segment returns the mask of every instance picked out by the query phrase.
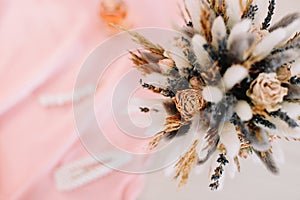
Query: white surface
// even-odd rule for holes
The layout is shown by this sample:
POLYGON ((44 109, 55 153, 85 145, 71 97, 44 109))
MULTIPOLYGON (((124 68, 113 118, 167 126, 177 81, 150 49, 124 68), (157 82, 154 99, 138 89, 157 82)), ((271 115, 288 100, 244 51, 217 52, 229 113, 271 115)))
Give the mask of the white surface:
POLYGON ((234 179, 227 176, 225 179, 224 190, 211 192, 208 187, 209 183, 208 173, 205 172, 199 175, 192 174, 186 186, 178 189, 175 181, 171 178, 164 177, 164 175, 162 171, 146 175, 147 181, 144 190, 138 200, 201 200, 284 200, 300 200, 300 143, 294 142, 289 142, 281 141, 285 156, 285 164, 279 165, 280 169, 280 175, 272 175, 264 166, 249 159, 241 161, 241 173, 238 173, 234 179))

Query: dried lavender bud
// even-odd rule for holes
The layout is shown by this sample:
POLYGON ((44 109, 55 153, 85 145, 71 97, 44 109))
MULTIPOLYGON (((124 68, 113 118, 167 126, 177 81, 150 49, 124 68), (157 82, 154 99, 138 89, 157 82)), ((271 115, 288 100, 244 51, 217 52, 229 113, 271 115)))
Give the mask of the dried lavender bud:
POLYGON ((270 25, 270 23, 272 19, 273 13, 274 15, 275 5, 275 0, 270 0, 269 3, 268 12, 267 16, 262 24, 262 29, 267 29, 270 25))
MULTIPOLYGON (((221 176, 223 174, 224 170, 224 169, 221 164, 220 166, 216 168, 218 174, 219 173, 221 176)), ((224 166, 225 166, 225 165, 224 164, 224 166)))
POLYGON ((255 124, 262 125, 270 129, 276 129, 276 125, 265 119, 263 116, 259 115, 254 115, 252 120, 255 124))
POLYGON ((294 63, 299 57, 299 53, 297 51, 299 50, 289 49, 285 51, 283 51, 283 52, 271 55, 266 58, 265 61, 266 62, 268 67, 266 69, 265 67, 265 72, 269 72, 268 73, 272 72, 276 72, 278 69, 280 67, 284 65, 290 65, 294 63))
POLYGON ((142 83, 142 87, 150 90, 156 93, 159 93, 166 97, 170 97, 171 98, 175 97, 175 95, 173 91, 172 91, 168 88, 165 89, 157 87, 153 85, 146 83, 142 83))
POLYGON ((218 157, 217 161, 219 164, 214 171, 214 174, 212 174, 211 179, 211 181, 215 181, 208 186, 212 189, 210 190, 217 190, 219 186, 219 181, 222 175, 223 175, 224 169, 224 168, 229 162, 226 158, 224 154, 219 154, 219 159, 218 157))
POLYGON ((300 77, 298 76, 293 76, 292 78, 291 76, 290 82, 291 84, 296 85, 300 85, 300 77))
POLYGON ((248 12, 244 13, 242 16, 243 19, 249 18, 248 19, 254 20, 256 12, 258 11, 258 6, 256 5, 250 5, 248 12))
POLYGON ((193 24, 190 20, 186 25, 189 27, 193 27, 193 24))
POLYGON ((295 43, 288 44, 282 47, 274 49, 271 53, 272 55, 285 52, 286 51, 292 49, 296 49, 300 47, 300 43, 299 42, 295 42, 295 43))
POLYGON ((150 109, 146 107, 140 107, 141 112, 142 112, 146 113, 150 111, 150 109))
POLYGON ((219 187, 219 182, 217 181, 215 182, 210 184, 209 186, 211 189, 212 190, 217 190, 219 187))
POLYGON ((285 122, 292 128, 294 128, 299 127, 299 126, 296 121, 289 117, 287 113, 285 112, 283 112, 280 110, 277 111, 269 113, 270 115, 271 116, 275 118, 279 118, 285 122))
POLYGON ((211 178, 212 181, 215 181, 220 179, 220 175, 214 174, 213 174, 211 178))
POLYGON ((229 163, 229 162, 223 154, 218 155, 220 156, 217 161, 219 163, 225 166, 225 165, 229 163))

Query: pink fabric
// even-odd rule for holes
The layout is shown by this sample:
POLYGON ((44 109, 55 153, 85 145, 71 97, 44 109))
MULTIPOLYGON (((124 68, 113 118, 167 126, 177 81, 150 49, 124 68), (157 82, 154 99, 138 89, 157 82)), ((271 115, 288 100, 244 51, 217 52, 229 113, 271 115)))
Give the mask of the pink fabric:
MULTIPOLYGON (((101 25, 101 21, 98 16, 100 1, 96 0, 87 1, 83 0, 35 0, 19 1, 1 0, 0 5, 0 110, 0 199, 42 200, 53 199, 107 199, 111 200, 118 199, 135 199, 143 186, 143 177, 114 172, 92 183, 71 192, 60 192, 55 189, 53 177, 53 171, 58 167, 71 161, 88 155, 79 142, 77 137, 73 119, 72 106, 68 105, 61 107, 45 108, 40 105, 38 99, 40 95, 68 92, 72 90, 80 65, 96 45, 108 36, 101 25)), ((173 0, 162 1, 158 0, 148 1, 127 0, 130 14, 129 19, 135 27, 142 26, 160 26, 165 27, 170 24, 167 12, 173 11, 176 16, 173 0), (157 14, 153 15, 153 9, 157 14)))

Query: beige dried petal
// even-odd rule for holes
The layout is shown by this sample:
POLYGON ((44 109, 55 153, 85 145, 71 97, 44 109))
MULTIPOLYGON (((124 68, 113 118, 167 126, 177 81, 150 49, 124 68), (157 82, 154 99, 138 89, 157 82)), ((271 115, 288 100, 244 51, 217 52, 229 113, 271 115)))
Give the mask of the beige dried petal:
POLYGON ((164 74, 169 74, 170 71, 174 68, 175 64, 173 60, 168 58, 166 59, 159 60, 158 64, 163 75, 164 74))

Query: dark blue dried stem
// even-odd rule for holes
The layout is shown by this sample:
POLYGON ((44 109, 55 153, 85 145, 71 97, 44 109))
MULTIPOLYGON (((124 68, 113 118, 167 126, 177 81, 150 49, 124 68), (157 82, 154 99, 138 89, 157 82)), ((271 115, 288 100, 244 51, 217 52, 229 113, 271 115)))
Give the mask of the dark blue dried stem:
POLYGON ((272 20, 272 16, 274 15, 275 5, 275 3, 276 5, 275 0, 271 0, 269 1, 268 12, 267 17, 265 18, 263 23, 262 24, 262 28, 260 29, 265 29, 269 28, 271 20, 272 20))
POLYGON ((254 115, 252 121, 256 124, 262 125, 270 129, 276 129, 276 125, 272 123, 263 117, 264 116, 258 115, 254 115))
POLYGON ((219 159, 218 157, 217 161, 219 164, 219 166, 214 170, 214 174, 211 177, 211 181, 214 181, 208 186, 212 189, 210 190, 217 190, 219 187, 219 181, 224 171, 224 168, 229 162, 225 156, 224 154, 219 154, 219 159))
POLYGON ((292 78, 291 76, 290 82, 291 84, 296 85, 300 85, 300 77, 298 76, 293 76, 292 78))
POLYGON ((282 120, 288 124, 291 128, 295 128, 300 126, 296 123, 296 121, 289 117, 287 113, 285 112, 283 112, 280 110, 277 111, 269 113, 270 115, 271 116, 275 118, 278 118, 282 120))

